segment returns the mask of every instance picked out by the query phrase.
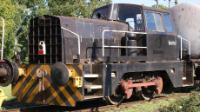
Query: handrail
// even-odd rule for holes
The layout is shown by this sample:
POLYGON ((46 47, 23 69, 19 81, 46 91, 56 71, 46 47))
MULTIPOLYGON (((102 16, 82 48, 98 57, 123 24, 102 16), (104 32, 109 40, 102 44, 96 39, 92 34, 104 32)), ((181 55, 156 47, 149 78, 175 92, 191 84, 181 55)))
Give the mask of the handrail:
POLYGON ((78 41, 78 55, 80 55, 80 36, 76 33, 70 30, 65 28, 66 27, 62 27, 60 28, 71 33, 76 36, 76 37, 78 41))
POLYGON ((4 51, 4 45, 5 31, 5 21, 3 17, 0 17, 0 18, 2 22, 2 40, 1 45, 2 43, 1 47, 1 51, 0 49, 1 55, 1 60, 3 60, 4 53, 3 55, 4 51))
POLYGON ((182 60, 183 56, 183 52, 182 54, 183 48, 183 41, 187 42, 188 44, 188 48, 189 52, 188 50, 190 56, 191 54, 191 42, 188 40, 184 38, 180 35, 176 36, 181 39, 180 48, 181 46, 180 50, 181 48, 181 57, 180 57, 182 60))
POLYGON ((148 34, 145 32, 134 32, 130 31, 116 30, 103 30, 102 35, 102 55, 104 58, 105 54, 105 48, 121 48, 136 49, 147 49, 147 47, 139 46, 106 46, 104 41, 105 37, 105 33, 108 32, 122 33, 126 33, 139 34, 148 34))

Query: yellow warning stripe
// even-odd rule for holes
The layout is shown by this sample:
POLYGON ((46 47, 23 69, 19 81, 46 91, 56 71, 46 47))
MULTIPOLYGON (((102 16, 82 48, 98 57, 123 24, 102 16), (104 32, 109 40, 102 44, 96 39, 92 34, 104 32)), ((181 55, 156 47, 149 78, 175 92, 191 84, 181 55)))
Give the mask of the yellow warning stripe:
MULTIPOLYGON (((83 97, 82 94, 78 88, 74 86, 73 82, 71 79, 68 83, 68 87, 71 89, 72 93, 67 90, 65 86, 58 87, 54 88, 51 84, 51 83, 48 79, 44 78, 45 89, 48 89, 50 92, 51 97, 50 95, 46 100, 46 103, 49 104, 54 104, 53 101, 54 100, 56 100, 57 103, 62 106, 66 106, 66 104, 65 100, 67 100, 69 104, 73 105, 73 107, 76 103, 76 99, 82 100, 83 97), (73 96, 74 94, 77 98, 74 99, 73 96), (60 93, 63 96, 59 96, 60 93)), ((19 89, 22 91, 21 92, 18 97, 21 99, 24 97, 30 88, 35 85, 33 85, 36 80, 37 79, 32 79, 29 81, 27 83, 22 89, 22 90, 19 88, 21 87, 24 82, 25 81, 26 81, 29 76, 30 78, 31 73, 37 71, 33 71, 34 67, 35 67, 38 65, 34 66, 32 65, 27 69, 26 76, 15 85, 13 89, 13 94, 15 94, 17 93, 19 89)), ((35 86, 29 95, 28 95, 27 99, 25 99, 27 103, 42 103, 37 101, 33 102, 32 102, 36 96, 39 92, 39 87, 40 86, 36 85, 35 86)), ((50 70, 51 72, 51 69, 49 65, 42 65, 37 69, 42 69, 46 71, 47 71, 48 75, 47 77, 50 77, 51 75, 50 70)), ((68 67, 73 71, 73 75, 76 76, 81 76, 81 75, 73 66, 68 67)), ((35 72, 34 75, 35 77, 35 72)))
POLYGON ((64 86, 60 87, 59 90, 63 93, 66 98, 67 100, 68 98, 69 103, 74 106, 76 102, 75 101, 72 97, 66 90, 64 86))
MULTIPOLYGON (((53 90, 51 91, 53 95, 49 97, 46 101, 49 103, 51 103, 51 102, 55 96, 55 99, 58 95, 59 96, 58 92, 61 92, 69 103, 73 106, 74 106, 76 102, 72 97, 67 91, 67 89, 66 91, 64 86, 61 87, 60 86, 58 91, 53 90), (57 93, 56 94, 56 95, 53 94, 57 93)), ((52 88, 52 86, 48 87, 51 88, 52 88)), ((57 99, 57 101, 58 101, 58 100, 57 99)))
POLYGON ((33 98, 37 95, 39 89, 39 85, 36 85, 36 86, 33 90, 29 96, 31 97, 27 97, 29 98, 25 101, 28 103, 32 103, 33 98))
POLYGON ((34 66, 32 65, 28 68, 27 72, 27 76, 23 77, 23 79, 18 82, 17 83, 17 84, 13 86, 12 93, 14 96, 18 93, 16 92, 20 92, 18 91, 24 82, 25 80, 26 82, 26 80, 29 76, 32 71, 32 70, 34 66))
POLYGON ((73 82, 71 81, 69 81, 68 84, 71 89, 73 92, 74 94, 75 92, 75 94, 78 98, 80 101, 83 97, 82 94, 80 92, 77 88, 73 86, 73 82))
MULTIPOLYGON (((75 105, 76 102, 75 101, 70 94, 66 91, 64 86, 60 87, 59 88, 58 86, 59 90, 58 92, 62 92, 62 93, 65 97, 67 101, 68 99, 68 101, 71 105, 75 105)), ((49 97, 47 100, 47 102, 50 102, 50 98, 52 101, 52 97, 49 97)), ((50 67, 49 66, 45 68, 49 70, 46 71, 50 71, 50 67)), ((53 93, 54 94, 56 91, 53 92, 53 93)), ((57 94, 58 96, 60 95, 58 94, 57 94)), ((50 83, 50 82, 49 81, 49 83, 50 83)), ((51 86, 51 85, 50 84, 50 86, 51 86)))
POLYGON ((17 93, 19 89, 24 81, 23 80, 19 80, 21 81, 17 82, 17 84, 12 87, 12 95, 15 96, 16 96, 17 93))
MULTIPOLYGON (((64 105, 65 105, 65 103, 55 90, 52 86, 51 87, 49 81, 48 84, 49 88, 46 89, 50 89, 52 96, 55 97, 56 100, 59 104, 64 105)), ((50 102, 52 102, 50 101, 54 98, 50 97, 45 101, 50 102)), ((46 78, 45 80, 47 80, 46 78)))
MULTIPOLYGON (((25 95, 26 95, 28 91, 33 85, 33 83, 37 80, 33 80, 31 79, 26 85, 23 89, 21 93, 22 93, 24 94, 19 94, 19 98, 22 100, 25 95)), ((32 97, 32 96, 31 95, 31 97, 32 97)))

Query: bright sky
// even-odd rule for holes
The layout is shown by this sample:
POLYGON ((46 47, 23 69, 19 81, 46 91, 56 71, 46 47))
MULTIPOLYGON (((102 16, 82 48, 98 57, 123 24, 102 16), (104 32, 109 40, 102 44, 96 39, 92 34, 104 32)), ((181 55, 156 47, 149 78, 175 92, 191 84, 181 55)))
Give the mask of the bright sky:
MULTIPOLYGON (((155 4, 155 0, 111 0, 115 3, 126 3, 139 4, 143 4, 147 6, 151 6, 155 4)), ((200 0, 178 0, 178 3, 184 3, 199 4, 200 6, 200 0)), ((167 5, 168 5, 168 0, 159 0, 160 2, 160 4, 167 5)), ((174 0, 171 0, 171 5, 174 5, 174 0)))

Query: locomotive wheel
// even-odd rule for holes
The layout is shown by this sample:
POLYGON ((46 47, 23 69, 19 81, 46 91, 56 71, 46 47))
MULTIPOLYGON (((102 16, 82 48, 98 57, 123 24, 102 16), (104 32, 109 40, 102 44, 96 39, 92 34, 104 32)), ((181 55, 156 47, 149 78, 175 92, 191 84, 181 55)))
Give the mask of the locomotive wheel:
POLYGON ((144 100, 152 100, 150 99, 154 98, 155 94, 161 94, 163 89, 163 81, 162 77, 158 76, 155 78, 156 85, 155 86, 143 87, 142 90, 141 95, 144 100))
POLYGON ((116 93, 110 96, 106 96, 105 99, 108 104, 117 105, 121 103, 124 99, 125 97, 123 92, 122 94, 122 90, 121 86, 118 86, 115 92, 116 93))
POLYGON ((122 95, 113 95, 109 96, 105 97, 105 98, 107 102, 108 103, 113 105, 117 105, 121 103, 124 99, 124 96, 122 95))
POLYGON ((154 98, 155 94, 155 87, 144 87, 146 88, 142 88, 141 95, 141 96, 144 100, 148 100, 148 101, 154 98))
POLYGON ((156 84, 157 82, 156 89, 156 94, 161 94, 163 90, 163 81, 162 77, 158 76, 157 78, 156 76, 156 84))

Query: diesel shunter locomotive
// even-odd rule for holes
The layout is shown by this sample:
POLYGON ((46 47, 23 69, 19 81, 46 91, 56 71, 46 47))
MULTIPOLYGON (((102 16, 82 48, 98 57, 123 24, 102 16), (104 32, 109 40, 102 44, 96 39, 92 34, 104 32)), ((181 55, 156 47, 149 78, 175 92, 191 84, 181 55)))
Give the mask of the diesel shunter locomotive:
POLYGON ((199 78, 198 73, 199 68, 193 65, 198 65, 198 62, 193 63, 191 56, 191 42, 178 35, 170 14, 168 11, 160 10, 138 5, 130 4, 110 4, 97 9, 92 14, 91 19, 59 16, 50 16, 46 15, 34 18, 30 22, 28 48, 29 64, 21 65, 6 60, 2 60, 0 66, 0 86, 6 86, 12 83, 12 94, 17 98, 19 102, 34 104, 54 105, 63 106, 75 106, 77 102, 97 98, 103 98, 111 104, 118 104, 124 99, 128 99, 132 97, 139 96, 147 100, 151 99, 155 94, 159 94, 170 86, 175 88, 179 87, 192 86, 197 78, 199 78))

